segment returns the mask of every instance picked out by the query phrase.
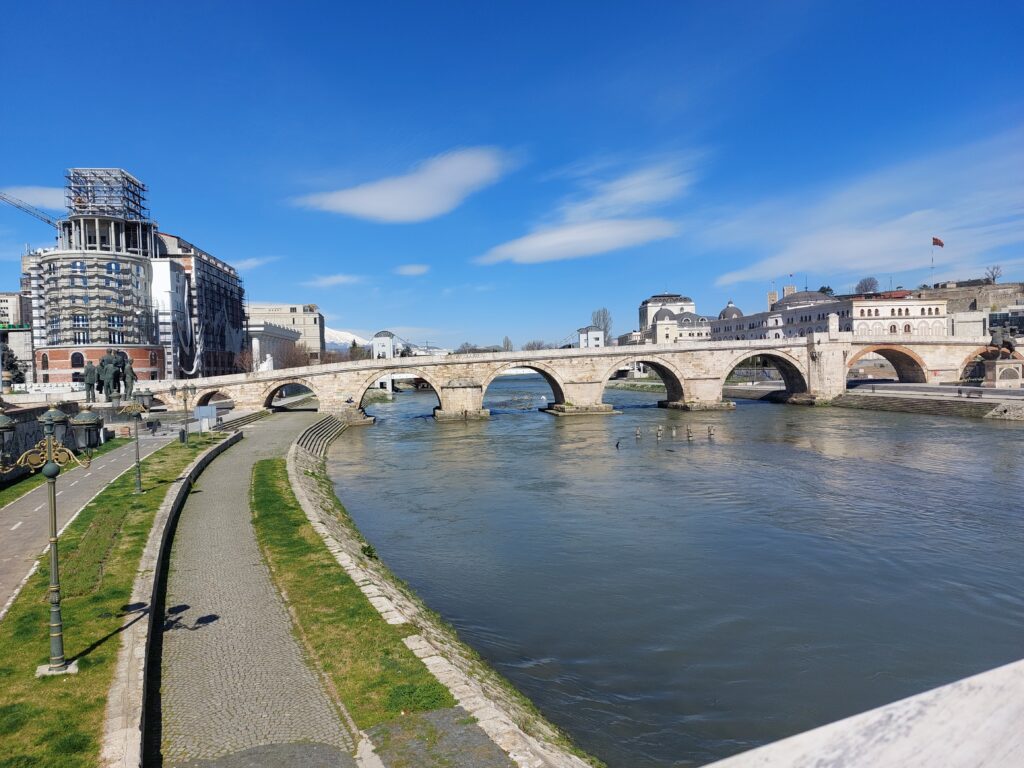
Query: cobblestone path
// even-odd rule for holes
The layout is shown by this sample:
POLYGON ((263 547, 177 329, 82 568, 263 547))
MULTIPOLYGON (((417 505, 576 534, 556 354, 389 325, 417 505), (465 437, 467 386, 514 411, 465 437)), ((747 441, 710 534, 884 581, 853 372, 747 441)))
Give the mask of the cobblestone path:
POLYGON ((351 739, 317 674, 310 669, 292 632, 292 623, 260 554, 250 520, 249 491, 252 465, 260 459, 283 455, 296 435, 319 417, 316 413, 282 413, 245 428, 246 438, 214 461, 204 472, 183 509, 173 542, 166 596, 166 617, 163 629, 160 704, 163 765, 169 768, 184 766, 266 766, 283 764, 310 766, 351 766, 351 739))

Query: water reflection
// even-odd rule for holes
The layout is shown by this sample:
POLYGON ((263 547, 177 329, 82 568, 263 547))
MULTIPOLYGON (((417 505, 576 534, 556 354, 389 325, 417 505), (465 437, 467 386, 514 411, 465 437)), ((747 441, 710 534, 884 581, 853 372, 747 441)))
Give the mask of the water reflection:
MULTIPOLYGON (((609 390, 606 399, 624 414, 611 417, 557 418, 531 410, 497 409, 491 421, 441 424, 411 415, 431 413, 433 393, 399 394, 393 403, 374 406, 378 425, 345 433, 332 450, 330 468, 341 497, 380 555, 475 647, 583 745, 613 766, 693 766, 1018 658, 1024 629, 1024 524, 1018 501, 1024 492, 1019 425, 855 411, 741 403, 736 412, 683 413, 652 408, 656 395, 609 390)), ((496 379, 485 403, 511 401, 524 391, 551 397, 543 379, 496 379)))

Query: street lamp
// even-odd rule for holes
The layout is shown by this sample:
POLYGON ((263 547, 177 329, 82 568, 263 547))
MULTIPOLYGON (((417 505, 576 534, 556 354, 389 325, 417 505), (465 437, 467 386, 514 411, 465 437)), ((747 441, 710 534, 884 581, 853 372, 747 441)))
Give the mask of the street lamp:
POLYGON ((135 455, 135 494, 142 494, 142 483, 140 453, 139 432, 139 427, 142 417, 142 413, 146 410, 144 405, 137 400, 132 400, 120 410, 120 413, 127 415, 134 423, 135 455))
POLYGON ((185 384, 180 389, 173 384, 168 390, 172 398, 176 398, 180 393, 184 409, 184 425, 185 445, 188 446, 188 434, 189 436, 188 417, 188 405, 190 398, 196 394, 196 387, 191 384, 185 384))
POLYGON ((64 655, 58 560, 58 538, 56 500, 56 479, 62 467, 73 461, 83 467, 90 466, 92 450, 98 443, 102 419, 90 411, 88 405, 71 423, 86 455, 79 460, 63 443, 69 424, 68 415, 52 405, 45 413, 38 417, 43 429, 43 439, 12 462, 11 449, 14 441, 17 422, 4 414, 0 414, 0 437, 2 444, 2 469, 7 472, 18 466, 26 466, 33 472, 40 469, 48 484, 49 519, 50 581, 48 593, 50 608, 50 659, 48 670, 38 670, 37 674, 60 674, 69 670, 64 655))

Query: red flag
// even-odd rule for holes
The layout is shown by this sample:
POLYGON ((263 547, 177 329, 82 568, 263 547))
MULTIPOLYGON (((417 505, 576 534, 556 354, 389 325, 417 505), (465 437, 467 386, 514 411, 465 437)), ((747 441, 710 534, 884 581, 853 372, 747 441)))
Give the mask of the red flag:
POLYGON ((932 246, 944 247, 944 242, 940 239, 936 237, 932 237, 932 246))

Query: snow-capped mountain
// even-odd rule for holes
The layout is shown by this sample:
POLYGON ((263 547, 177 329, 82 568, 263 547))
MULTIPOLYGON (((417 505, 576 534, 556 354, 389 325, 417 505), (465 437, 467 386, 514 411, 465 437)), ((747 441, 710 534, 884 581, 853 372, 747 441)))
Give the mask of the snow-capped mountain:
POLYGON ((348 349, 353 340, 360 346, 368 344, 368 340, 361 337, 351 332, 342 330, 337 330, 326 327, 324 328, 325 344, 328 349, 348 349))

